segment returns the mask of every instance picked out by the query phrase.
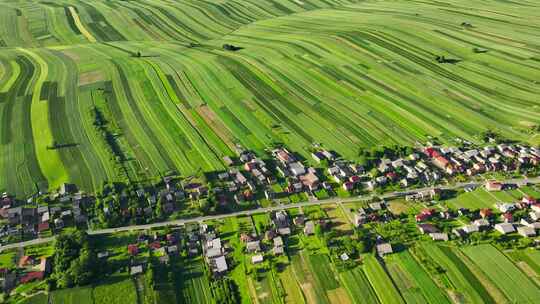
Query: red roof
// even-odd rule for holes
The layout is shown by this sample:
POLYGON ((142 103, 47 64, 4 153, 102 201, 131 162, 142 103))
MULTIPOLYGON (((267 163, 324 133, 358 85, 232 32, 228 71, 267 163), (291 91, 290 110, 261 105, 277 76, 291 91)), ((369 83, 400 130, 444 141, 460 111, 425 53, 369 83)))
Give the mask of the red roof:
POLYGON ((160 242, 156 241, 151 243, 150 242, 149 247, 152 249, 159 249, 161 246, 160 242))
POLYGON ((418 222, 424 221, 428 219, 431 216, 428 214, 422 213, 415 215, 415 220, 418 222))
POLYGON ((421 212, 421 214, 424 214, 430 216, 435 212, 435 209, 426 209, 428 208, 424 209, 421 212))
POLYGON ((435 156, 434 159, 441 164, 441 165, 446 167, 449 163, 449 161, 445 158, 441 156, 435 156))
POLYGON ((38 225, 38 232, 42 232, 49 229, 49 222, 43 222, 39 224, 38 225))
POLYGON ((24 267, 24 266, 32 261, 32 258, 30 256, 24 255, 26 256, 21 257, 19 261, 19 267, 24 267))
POLYGON ((481 217, 487 217, 492 215, 492 210, 487 208, 483 208, 485 209, 481 209, 479 213, 481 217))
POLYGON ((430 157, 433 157, 433 153, 436 152, 434 148, 430 147, 426 148, 425 148, 424 152, 426 152, 424 153, 430 157))
POLYGON ((42 280, 44 277, 44 272, 42 271, 38 271, 40 272, 30 272, 28 273, 20 279, 20 283, 27 283, 34 280, 42 280))
POLYGON ((530 196, 525 196, 522 198, 522 202, 529 204, 536 204, 537 202, 537 201, 534 197, 530 196))
POLYGON ((352 176, 349 178, 350 182, 356 183, 357 182, 360 180, 360 177, 356 175, 355 175, 353 176, 352 176))
POLYGON ((131 244, 129 245, 128 246, 128 250, 129 254, 133 255, 137 255, 138 253, 138 246, 135 244, 131 244))

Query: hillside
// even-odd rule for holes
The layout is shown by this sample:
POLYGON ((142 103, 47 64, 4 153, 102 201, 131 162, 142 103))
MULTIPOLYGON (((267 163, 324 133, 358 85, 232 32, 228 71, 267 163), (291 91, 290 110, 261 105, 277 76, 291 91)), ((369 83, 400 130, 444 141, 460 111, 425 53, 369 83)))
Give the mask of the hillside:
POLYGON ((95 190, 105 181, 141 181, 174 171, 184 176, 224 169, 223 155, 233 156, 236 142, 259 153, 276 143, 284 143, 293 150, 307 155, 311 144, 316 141, 350 159, 355 159, 360 147, 400 144, 412 145, 433 136, 448 142, 459 136, 476 142, 478 133, 491 128, 507 138, 539 144, 540 1, 381 1, 313 0, 101 1, 0 1, 0 188, 24 196, 37 189, 52 189, 69 180, 88 192, 95 190), (223 44, 235 46, 239 50, 224 50, 223 44), (436 56, 445 56, 444 62, 436 62, 436 56))

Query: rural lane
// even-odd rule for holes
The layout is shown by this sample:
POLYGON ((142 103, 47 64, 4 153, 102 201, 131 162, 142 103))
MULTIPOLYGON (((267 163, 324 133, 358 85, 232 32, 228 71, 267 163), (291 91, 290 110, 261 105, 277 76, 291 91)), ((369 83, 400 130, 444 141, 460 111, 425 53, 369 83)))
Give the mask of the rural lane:
MULTIPOLYGON (((274 206, 217 215, 204 216, 186 219, 180 219, 141 225, 136 225, 94 230, 87 230, 89 235, 95 235, 108 234, 128 231, 143 230, 160 227, 169 226, 174 226, 211 220, 216 220, 231 217, 261 213, 266 213, 274 211, 317 205, 344 203, 352 202, 362 200, 368 200, 376 196, 382 199, 389 199, 436 188, 443 190, 453 190, 468 187, 478 187, 484 183, 474 181, 469 182, 462 182, 446 186, 427 187, 400 191, 396 191, 378 195, 366 195, 343 198, 338 197, 321 200, 315 200, 290 204, 274 206)), ((23 242, 0 246, 0 252, 5 250, 50 242, 54 240, 54 236, 46 238, 40 238, 23 242)), ((540 184, 540 177, 528 178, 508 179, 501 182, 507 184, 514 184, 518 185, 527 183, 534 184, 540 184)))

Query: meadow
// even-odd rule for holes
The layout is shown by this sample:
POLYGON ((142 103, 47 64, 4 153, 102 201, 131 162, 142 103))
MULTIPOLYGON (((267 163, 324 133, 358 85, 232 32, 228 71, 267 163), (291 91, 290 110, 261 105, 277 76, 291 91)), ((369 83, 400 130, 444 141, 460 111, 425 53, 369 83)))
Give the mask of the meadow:
POLYGON ((411 144, 436 136, 444 143, 460 137, 475 141, 479 132, 491 128, 506 137, 535 144, 540 142, 536 129, 540 123, 537 72, 540 67, 538 29, 540 17, 538 2, 465 1, 439 2, 328 0, 167 1, 83 1, 63 0, 51 2, 33 0, 2 1, 0 6, 0 189, 23 195, 58 187, 62 182, 73 182, 86 191, 96 190, 105 181, 141 181, 171 172, 186 176, 224 169, 223 155, 233 156, 234 144, 240 144, 259 153, 277 143, 283 143, 308 158, 309 148, 316 141, 348 158, 356 159, 359 148, 376 145, 411 144), (92 110, 96 108, 107 114, 109 128, 114 131, 120 151, 112 152, 109 144, 96 129, 92 110), (438 63, 433 59, 443 55, 453 63, 438 63), (237 51, 223 50, 224 43, 240 47, 237 51))
POLYGON ((485 245, 463 248, 462 250, 488 277, 504 294, 511 302, 518 303, 533 303, 540 301, 540 291, 537 285, 533 282, 515 265, 503 254, 491 245, 485 245))

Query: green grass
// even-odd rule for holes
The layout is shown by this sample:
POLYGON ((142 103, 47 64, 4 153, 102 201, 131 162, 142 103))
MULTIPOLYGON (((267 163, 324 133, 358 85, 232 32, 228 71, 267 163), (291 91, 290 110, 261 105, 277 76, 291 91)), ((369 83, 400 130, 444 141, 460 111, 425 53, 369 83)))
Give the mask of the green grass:
POLYGON ((491 245, 478 245, 480 246, 468 247, 461 249, 493 282, 511 301, 518 303, 532 303, 540 300, 540 291, 536 285, 522 272, 503 254, 491 245))
POLYGON ((363 271, 361 267, 358 267, 351 270, 344 272, 340 273, 340 277, 342 282, 344 286, 348 292, 353 303, 379 304, 379 301, 375 292, 371 286, 363 271))
POLYGON ((94 287, 92 293, 94 300, 94 304, 106 304, 137 303, 137 294, 134 283, 131 277, 124 275, 115 275, 105 280, 98 285, 94 287))
POLYGON ((389 269, 394 279, 407 303, 450 303, 450 300, 445 296, 445 291, 440 289, 430 277, 430 276, 416 261, 408 251, 404 251, 399 253, 391 255, 388 260, 394 263, 387 263, 389 269))
POLYGON ((89 303, 87 304, 92 304, 94 303, 93 299, 92 288, 88 287, 82 287, 78 288, 74 288, 61 290, 56 290, 51 293, 50 296, 52 303, 59 304, 75 304, 79 303, 84 304, 89 303))
POLYGON ((177 297, 186 303, 212 303, 212 298, 210 288, 210 284, 207 277, 204 273, 204 268, 203 261, 199 260, 188 260, 184 265, 182 269, 181 282, 180 281, 181 290, 177 290, 177 297))
POLYGON ((431 243, 421 243, 421 246, 429 257, 444 269, 445 276, 447 276, 453 287, 453 292, 455 292, 458 298, 463 298, 465 301, 473 303, 495 303, 484 287, 471 271, 455 253, 456 248, 441 246, 431 243))
POLYGON ((366 255, 364 261, 363 270, 372 287, 381 303, 405 303, 401 295, 381 264, 375 257, 371 255, 366 255))
POLYGON ((24 304, 45 304, 49 303, 48 300, 48 296, 45 294, 41 293, 27 298, 17 303, 24 304))

